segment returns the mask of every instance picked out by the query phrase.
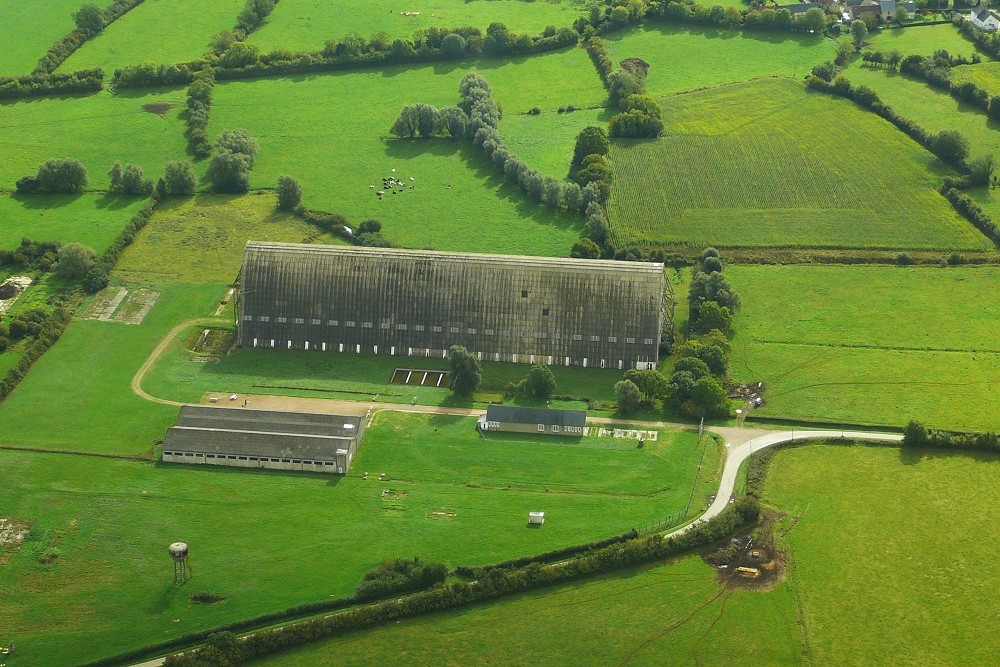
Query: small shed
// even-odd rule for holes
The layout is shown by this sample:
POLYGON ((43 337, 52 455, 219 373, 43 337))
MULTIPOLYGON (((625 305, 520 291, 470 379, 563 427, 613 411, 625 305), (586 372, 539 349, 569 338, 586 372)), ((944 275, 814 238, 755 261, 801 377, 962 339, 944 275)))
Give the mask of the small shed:
POLYGON ((478 420, 480 431, 533 433, 577 437, 583 437, 586 421, 586 412, 577 410, 562 410, 495 405, 489 405, 486 414, 478 420))
POLYGON ((536 512, 529 512, 529 524, 535 524, 539 525, 544 524, 545 518, 545 513, 541 511, 536 512))

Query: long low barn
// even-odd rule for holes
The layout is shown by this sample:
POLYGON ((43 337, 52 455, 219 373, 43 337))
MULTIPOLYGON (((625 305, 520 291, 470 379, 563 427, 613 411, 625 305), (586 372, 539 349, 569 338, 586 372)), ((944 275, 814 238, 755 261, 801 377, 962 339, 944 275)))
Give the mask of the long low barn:
POLYGON ((166 462, 333 473, 346 473, 357 450, 364 426, 363 417, 323 414, 190 405, 182 407, 177 424, 169 429, 164 441, 162 459, 166 462))
POLYGON ((478 426, 481 431, 494 432, 513 432, 547 434, 574 437, 583 437, 586 424, 586 412, 577 410, 562 410, 498 405, 492 404, 487 406, 487 413, 479 419, 478 426))
POLYGON ((615 368, 648 368, 656 363, 667 298, 663 265, 655 263, 565 259, 332 246, 250 242, 246 247, 237 294, 239 346, 251 347, 443 357, 452 345, 462 345, 483 360, 615 368))

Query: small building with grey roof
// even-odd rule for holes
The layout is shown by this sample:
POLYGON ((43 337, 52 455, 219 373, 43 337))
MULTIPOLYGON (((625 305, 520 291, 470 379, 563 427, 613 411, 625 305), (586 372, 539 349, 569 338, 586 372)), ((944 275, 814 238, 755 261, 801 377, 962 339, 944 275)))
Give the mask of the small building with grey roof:
POLYGON ((327 414, 191 405, 182 407, 176 424, 169 429, 164 440, 162 458, 164 462, 232 466, 237 467, 346 474, 357 450, 364 427, 363 417, 327 414))
POLYGON ((586 424, 586 412, 582 411, 497 405, 487 406, 487 413, 479 419, 478 428, 483 432, 507 432, 530 433, 575 437, 583 437, 586 424))

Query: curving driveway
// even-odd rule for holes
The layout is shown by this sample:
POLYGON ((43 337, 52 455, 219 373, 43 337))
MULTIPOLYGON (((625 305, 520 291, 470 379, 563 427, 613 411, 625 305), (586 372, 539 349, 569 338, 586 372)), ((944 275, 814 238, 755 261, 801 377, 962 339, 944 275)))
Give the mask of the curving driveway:
MULTIPOLYGON (((727 456, 719 488, 714 501, 700 517, 690 524, 666 534, 664 538, 684 533, 700 522, 706 521, 720 514, 728 505, 733 494, 738 472, 741 464, 755 452, 784 443, 813 439, 832 439, 836 438, 888 442, 901 442, 904 437, 900 434, 879 432, 805 430, 807 431, 787 431, 767 433, 746 441, 732 448, 730 438, 726 436, 727 446, 731 447, 727 456)), ((734 431, 739 429, 718 429, 734 431)))

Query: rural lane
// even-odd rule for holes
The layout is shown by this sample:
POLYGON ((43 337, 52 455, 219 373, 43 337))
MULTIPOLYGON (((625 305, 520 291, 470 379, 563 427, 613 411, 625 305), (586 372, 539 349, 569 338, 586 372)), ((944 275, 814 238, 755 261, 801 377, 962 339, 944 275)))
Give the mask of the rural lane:
MULTIPOLYGON (((816 430, 796 431, 771 432, 754 438, 732 447, 728 437, 726 441, 729 447, 719 489, 713 502, 705 512, 692 523, 666 534, 665 538, 684 533, 699 523, 706 521, 720 514, 728 505, 733 494, 740 465, 753 454, 767 448, 786 443, 814 439, 844 439, 889 442, 901 442, 904 437, 900 434, 877 432, 851 431, 830 431, 816 430)), ((718 429, 721 431, 738 429, 718 429)))

